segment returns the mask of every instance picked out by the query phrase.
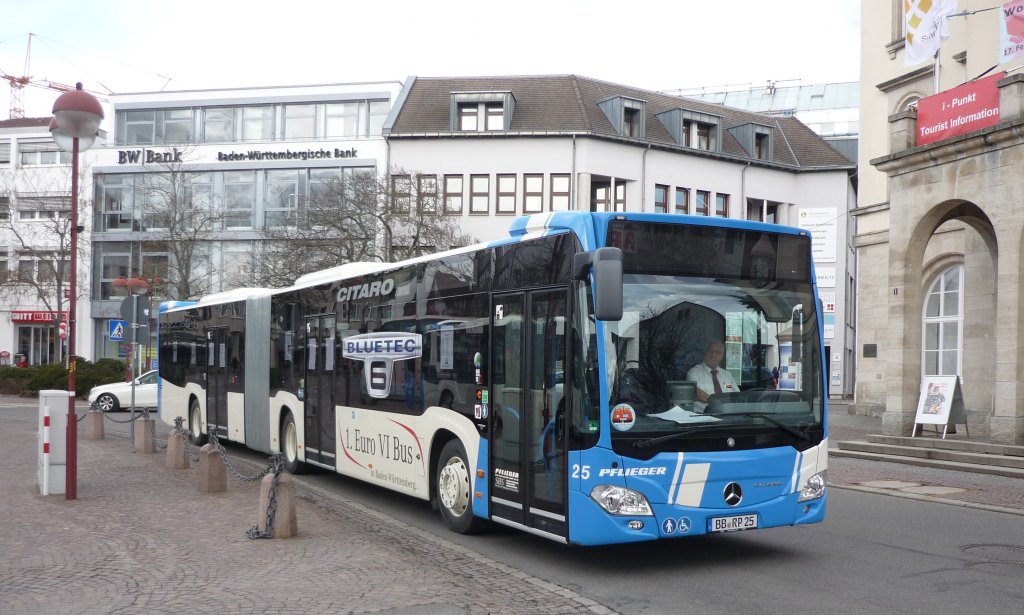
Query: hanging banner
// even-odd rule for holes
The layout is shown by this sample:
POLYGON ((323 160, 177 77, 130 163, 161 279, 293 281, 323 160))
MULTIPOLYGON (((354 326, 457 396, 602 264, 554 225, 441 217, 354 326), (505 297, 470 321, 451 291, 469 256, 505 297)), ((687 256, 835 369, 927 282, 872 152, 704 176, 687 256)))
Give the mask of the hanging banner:
POLYGON ((905 32, 904 66, 912 66, 933 59, 943 40, 949 38, 947 16, 957 10, 957 0, 903 0, 905 32))
POLYGON ((919 100, 918 105, 916 145, 921 146, 998 124, 1000 119, 999 90, 996 83, 1006 75, 1004 71, 919 100))
POLYGON ((1000 41, 999 59, 1000 63, 1008 62, 1024 55, 1024 0, 1012 0, 1002 5, 1002 17, 1000 21, 1000 28, 1001 32, 1000 41))

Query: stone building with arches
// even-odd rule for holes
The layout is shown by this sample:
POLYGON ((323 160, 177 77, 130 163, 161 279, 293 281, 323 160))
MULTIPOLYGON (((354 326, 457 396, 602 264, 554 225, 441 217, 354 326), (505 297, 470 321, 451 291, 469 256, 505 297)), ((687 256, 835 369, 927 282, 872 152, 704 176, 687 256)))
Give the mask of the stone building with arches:
POLYGON ((918 102, 928 96, 974 81, 997 63, 998 10, 949 22, 951 36, 942 46, 937 61, 905 68, 901 2, 897 0, 865 0, 862 5, 861 131, 858 206, 853 212, 858 260, 856 406, 860 413, 881 414, 885 434, 911 435, 923 375, 959 375, 971 433, 999 443, 1024 444, 1024 260, 1024 78, 1011 63, 998 68, 1008 75, 992 78, 998 91, 998 117, 987 127, 919 145, 918 102))

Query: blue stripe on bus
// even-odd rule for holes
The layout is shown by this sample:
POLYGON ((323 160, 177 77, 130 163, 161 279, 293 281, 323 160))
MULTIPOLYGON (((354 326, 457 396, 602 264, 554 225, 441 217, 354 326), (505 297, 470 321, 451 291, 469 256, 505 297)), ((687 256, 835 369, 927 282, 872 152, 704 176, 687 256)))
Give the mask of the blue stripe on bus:
POLYGON ((473 480, 474 489, 472 507, 473 514, 480 518, 487 519, 490 517, 489 512, 489 481, 487 477, 489 476, 489 464, 488 466, 489 453, 488 440, 484 438, 480 438, 479 443, 479 448, 477 456, 477 472, 473 480), (483 478, 480 478, 480 472, 483 472, 483 478), (476 493, 480 493, 480 497, 476 497, 476 493))

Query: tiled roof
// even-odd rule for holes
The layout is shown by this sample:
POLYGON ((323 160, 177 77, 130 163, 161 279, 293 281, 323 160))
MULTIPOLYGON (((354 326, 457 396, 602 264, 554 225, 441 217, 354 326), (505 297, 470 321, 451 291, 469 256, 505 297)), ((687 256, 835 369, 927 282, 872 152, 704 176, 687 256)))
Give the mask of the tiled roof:
POLYGON ((0 129, 9 128, 40 127, 48 127, 51 117, 46 117, 44 118, 18 118, 14 119, 0 120, 0 129))
POLYGON ((773 163, 805 170, 836 167, 853 168, 852 164, 796 118, 778 118, 714 104, 573 75, 551 75, 547 76, 475 77, 471 78, 416 78, 392 128, 390 136, 435 135, 453 134, 450 116, 451 92, 511 91, 515 98, 515 107, 509 133, 565 133, 591 134, 598 137, 619 138, 613 126, 597 103, 610 97, 622 96, 646 101, 646 135, 640 142, 704 155, 710 153, 679 146, 657 117, 659 113, 678 108, 722 117, 722 155, 750 160, 750 156, 729 131, 730 127, 753 123, 774 127, 773 163))

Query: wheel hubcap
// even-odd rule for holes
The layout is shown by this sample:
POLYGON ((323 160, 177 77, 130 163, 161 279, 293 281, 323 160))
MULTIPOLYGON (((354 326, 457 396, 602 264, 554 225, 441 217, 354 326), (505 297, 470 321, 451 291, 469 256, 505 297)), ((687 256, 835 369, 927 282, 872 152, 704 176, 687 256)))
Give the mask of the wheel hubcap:
POLYGON ((468 509, 469 495, 469 476, 467 468, 460 458, 452 457, 440 472, 438 490, 442 504, 456 516, 460 516, 468 509))
POLYGON ((297 457, 297 438, 294 423, 288 423, 285 428, 284 443, 284 451, 288 461, 294 461, 297 457))
POLYGON ((98 404, 102 411, 110 411, 113 406, 112 399, 108 396, 103 396, 99 399, 98 404))

